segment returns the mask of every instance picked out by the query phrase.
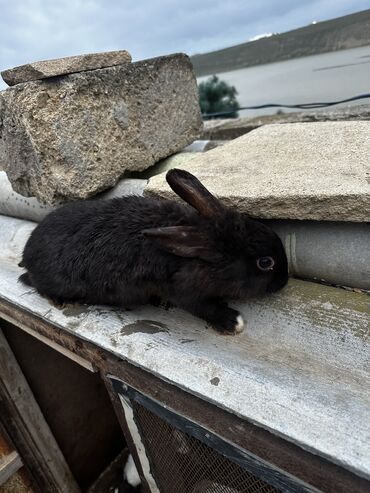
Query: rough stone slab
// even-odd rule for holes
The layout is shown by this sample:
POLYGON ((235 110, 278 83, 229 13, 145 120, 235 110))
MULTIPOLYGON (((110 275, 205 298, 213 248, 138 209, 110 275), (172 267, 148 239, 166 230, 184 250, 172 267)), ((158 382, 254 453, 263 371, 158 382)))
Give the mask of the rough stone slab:
MULTIPOLYGON (((198 154, 182 167, 194 174, 217 196, 227 205, 234 206, 254 217, 266 218, 309 219, 330 221, 370 221, 370 122, 324 122, 320 123, 301 123, 265 126, 206 153, 198 154)), ((150 179, 145 193, 165 197, 174 197, 165 180, 165 175, 161 174, 150 179)))
POLYGON ((35 62, 16 67, 2 71, 1 75, 4 81, 10 86, 26 82, 48 78, 67 74, 109 67, 131 62, 131 55, 125 50, 88 54, 35 62))
POLYGON ((336 121, 349 121, 370 120, 370 104, 363 104, 361 105, 349 105, 317 110, 284 113, 271 115, 265 115, 251 118, 247 116, 241 117, 234 119, 213 119, 209 120, 204 123, 204 128, 201 139, 212 139, 231 140, 236 138, 264 125, 280 123, 294 123, 313 122, 336 121))
POLYGON ((158 161, 182 149, 198 137, 202 124, 198 100, 197 84, 189 58, 181 53, 108 68, 74 74, 60 78, 17 85, 0 93, 0 159, 14 190, 25 196, 35 196, 42 202, 50 204, 76 199, 84 199, 113 186, 126 170, 144 170, 158 161))

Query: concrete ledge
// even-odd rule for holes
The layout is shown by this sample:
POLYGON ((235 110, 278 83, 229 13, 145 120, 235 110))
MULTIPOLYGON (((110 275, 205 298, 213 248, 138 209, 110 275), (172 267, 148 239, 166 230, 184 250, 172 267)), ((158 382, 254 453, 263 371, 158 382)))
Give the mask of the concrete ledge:
MULTIPOLYGON (((198 155, 182 167, 198 177, 210 191, 220 198, 226 205, 233 206, 253 217, 272 219, 309 219, 327 221, 341 221, 364 222, 370 221, 370 122, 323 122, 309 124, 301 123, 264 126, 223 146, 198 155)), ((145 194, 166 197, 175 197, 162 174, 151 178, 145 194)))
POLYGON ((370 312, 368 296, 303 281, 291 281, 286 289, 279 294, 261 300, 251 301, 239 306, 247 323, 247 330, 239 336, 225 337, 206 327, 203 322, 178 309, 168 310, 146 306, 130 312, 107 307, 71 306, 59 311, 32 290, 17 282, 21 270, 17 265, 20 253, 31 229, 30 223, 0 216, 1 239, 0 252, 0 298, 52 323, 56 328, 86 340, 181 388, 278 435, 365 478, 370 479, 370 422, 370 312))
POLYGON ((335 107, 326 109, 285 113, 248 118, 247 113, 244 113, 245 116, 234 119, 213 119, 205 122, 202 134, 202 139, 222 139, 229 140, 237 138, 264 125, 274 124, 297 123, 305 123, 335 121, 357 121, 370 120, 370 104, 363 104, 361 105, 354 105, 335 107))

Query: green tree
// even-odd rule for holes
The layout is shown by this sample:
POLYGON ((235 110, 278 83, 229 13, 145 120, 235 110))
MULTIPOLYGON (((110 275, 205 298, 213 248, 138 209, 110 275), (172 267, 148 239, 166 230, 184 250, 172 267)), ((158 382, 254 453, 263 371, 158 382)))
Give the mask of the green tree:
POLYGON ((199 101, 201 110, 203 115, 228 111, 235 110, 231 113, 222 117, 224 118, 236 118, 238 115, 237 110, 239 106, 236 96, 238 94, 236 88, 219 79, 215 74, 205 81, 200 83, 198 86, 199 96, 199 101))

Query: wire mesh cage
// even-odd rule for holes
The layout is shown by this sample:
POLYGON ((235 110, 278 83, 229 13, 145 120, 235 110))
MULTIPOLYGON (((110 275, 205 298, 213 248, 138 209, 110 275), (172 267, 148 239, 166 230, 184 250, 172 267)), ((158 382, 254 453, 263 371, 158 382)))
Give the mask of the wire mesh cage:
POLYGON ((135 402, 133 408, 135 419, 144 443, 153 474, 161 493, 273 493, 281 491, 253 475, 212 448, 190 435, 178 429, 156 415, 143 406, 135 402))

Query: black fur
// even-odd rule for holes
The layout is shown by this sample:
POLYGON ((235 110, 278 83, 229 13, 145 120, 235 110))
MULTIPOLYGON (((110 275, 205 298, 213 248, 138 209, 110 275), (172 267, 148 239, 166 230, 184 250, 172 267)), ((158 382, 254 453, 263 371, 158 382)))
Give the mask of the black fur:
POLYGON ((238 312, 227 306, 223 299, 242 299, 279 290, 286 284, 288 277, 286 256, 280 239, 270 228, 220 204, 193 175, 181 170, 171 170, 167 175, 167 179, 173 189, 192 206, 165 200, 131 196, 102 201, 87 201, 68 204, 51 213, 35 228, 24 249, 22 264, 28 271, 19 278, 24 282, 35 287, 40 293, 58 303, 71 302, 118 305, 122 307, 144 304, 158 297, 173 303, 204 319, 217 329, 224 332, 233 332, 237 324, 238 312), (257 258, 270 255, 275 261, 274 270, 262 271, 257 267, 257 258))

